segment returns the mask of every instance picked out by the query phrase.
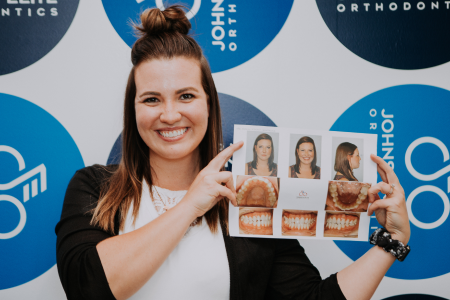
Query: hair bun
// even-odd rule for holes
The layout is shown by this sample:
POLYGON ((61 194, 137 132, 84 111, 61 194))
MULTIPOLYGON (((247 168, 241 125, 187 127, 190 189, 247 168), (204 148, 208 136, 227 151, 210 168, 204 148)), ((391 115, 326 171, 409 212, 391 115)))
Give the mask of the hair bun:
POLYGON ((178 32, 182 34, 187 35, 191 26, 191 24, 185 14, 184 7, 180 5, 174 5, 167 7, 163 12, 158 8, 148 9, 143 12, 140 17, 142 23, 138 25, 134 25, 134 27, 140 34, 145 35, 152 35, 161 33, 166 32, 178 32))

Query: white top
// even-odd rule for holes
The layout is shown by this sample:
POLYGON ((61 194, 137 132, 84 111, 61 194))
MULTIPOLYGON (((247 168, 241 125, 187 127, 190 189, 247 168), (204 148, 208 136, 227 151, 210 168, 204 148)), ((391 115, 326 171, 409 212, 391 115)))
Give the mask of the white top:
MULTIPOLYGON (((158 299, 229 299, 230 285, 230 278, 228 260, 220 224, 217 234, 212 234, 204 217, 201 225, 191 227, 186 234, 157 271, 143 287, 129 299, 137 300, 158 299)), ((177 204, 183 198, 187 191, 172 191, 158 187, 152 187, 157 209, 151 199, 147 183, 143 182, 143 190, 139 212, 134 227, 132 218, 133 204, 128 211, 124 229, 119 234, 128 233, 145 225, 159 216, 158 212, 165 213, 164 205, 171 207, 177 204), (159 202, 158 194, 164 199, 163 203, 159 202)))

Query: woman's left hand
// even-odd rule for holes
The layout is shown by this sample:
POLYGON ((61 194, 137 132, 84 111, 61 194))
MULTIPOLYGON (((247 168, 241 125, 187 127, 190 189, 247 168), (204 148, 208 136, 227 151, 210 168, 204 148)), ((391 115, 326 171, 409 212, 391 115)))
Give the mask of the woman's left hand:
POLYGON ((368 193, 370 205, 368 211, 368 215, 372 215, 374 211, 378 222, 391 233, 392 238, 401 241, 405 246, 408 242, 410 237, 410 226, 407 211, 404 191, 396 175, 391 167, 381 158, 371 154, 371 158, 377 165, 377 169, 382 179, 382 182, 380 182, 369 189, 368 193), (387 196, 383 199, 380 199, 378 193, 381 192, 387 196))

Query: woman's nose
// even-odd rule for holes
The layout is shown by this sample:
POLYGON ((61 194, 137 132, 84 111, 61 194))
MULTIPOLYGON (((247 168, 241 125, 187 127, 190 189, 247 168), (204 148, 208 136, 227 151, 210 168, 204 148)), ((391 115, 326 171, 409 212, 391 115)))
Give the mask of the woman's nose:
POLYGON ((170 124, 174 124, 182 119, 182 116, 176 104, 171 101, 169 101, 165 103, 163 110, 160 116, 160 121, 163 123, 170 124))

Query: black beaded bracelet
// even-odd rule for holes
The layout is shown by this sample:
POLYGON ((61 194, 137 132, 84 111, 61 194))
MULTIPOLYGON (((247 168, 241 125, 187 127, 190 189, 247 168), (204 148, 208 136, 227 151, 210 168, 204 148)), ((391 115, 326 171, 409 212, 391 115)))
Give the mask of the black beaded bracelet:
POLYGON ((410 252, 410 248, 407 244, 406 246, 401 242, 397 240, 393 240, 390 233, 384 228, 379 228, 372 233, 369 240, 371 244, 380 246, 387 252, 391 253, 395 257, 400 261, 403 261, 410 252))

